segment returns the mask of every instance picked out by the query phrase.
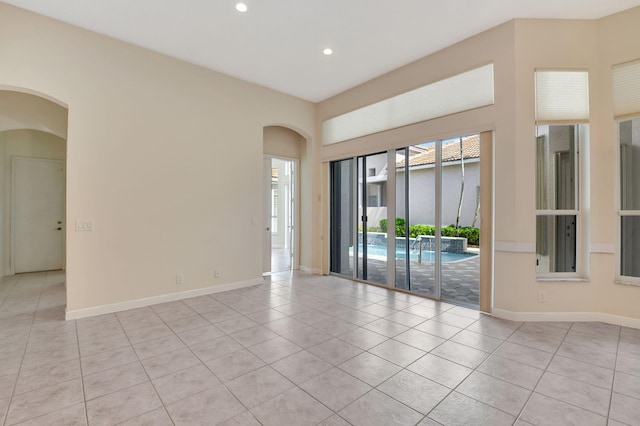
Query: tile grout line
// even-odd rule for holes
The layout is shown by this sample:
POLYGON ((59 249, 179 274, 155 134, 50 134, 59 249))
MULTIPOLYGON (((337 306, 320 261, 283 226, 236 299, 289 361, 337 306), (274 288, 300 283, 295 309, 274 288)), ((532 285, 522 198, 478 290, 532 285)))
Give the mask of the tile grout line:
MULTIPOLYGON (((26 350, 28 346, 28 340, 30 339, 32 330, 35 325, 35 317, 36 317, 42 296, 42 292, 47 289, 45 289, 46 280, 49 275, 50 271, 45 271, 44 276, 44 281, 41 286, 40 290, 38 294, 38 301, 36 307, 34 311, 34 320, 30 329, 29 336, 27 343, 25 347, 25 357, 26 355, 26 350)), ((53 413, 61 411, 68 408, 73 405, 70 405, 65 407, 59 408, 47 413, 41 414, 37 416, 26 419, 20 422, 33 420, 47 415, 53 413)), ((32 390, 23 392, 23 394, 34 391, 50 385, 42 385, 32 390)), ((76 331, 76 346, 79 351, 77 336, 77 328, 76 331)), ((14 388, 13 392, 15 392, 15 387, 17 387, 17 381, 20 375, 18 374, 14 388)), ((60 383, 67 383, 76 379, 70 379, 60 383)), ((43 352, 47 349, 41 350, 35 352, 43 352)), ((78 359, 79 366, 80 364, 80 356, 78 359)), ((84 400, 84 388, 83 390, 83 402, 84 400)), ((85 407, 85 418, 86 416, 86 405, 85 407)), ((70 344, 65 346, 71 346, 70 344)), ((21 366, 22 368, 22 361, 21 366)))
MULTIPOLYGON (((120 325, 139 363, 155 393, 164 411, 167 415, 171 422, 175 425, 175 422, 173 418, 169 413, 167 407, 165 403, 158 392, 156 387, 147 370, 144 366, 143 361, 140 357, 129 337, 119 317, 115 315, 116 319, 120 325)), ((189 351, 192 355, 200 361, 204 367, 208 369, 205 364, 191 349, 169 325, 165 321, 151 306, 150 309, 159 319, 171 332, 189 351)), ((182 301, 178 301, 184 305, 191 310, 198 316, 199 316, 206 320, 202 315, 195 311, 189 306, 182 301)), ((124 421, 132 420, 146 414, 158 409, 156 408, 133 418, 124 421)), ((160 377, 165 377, 178 372, 183 371, 192 367, 188 367, 166 375, 160 377)), ((179 348, 175 351, 185 349, 183 348, 179 348)), ((204 390, 195 394, 198 394, 204 392, 204 390)), ((174 402, 182 401, 182 399, 179 400, 174 402)), ((130 387, 140 385, 137 384, 130 387)), ((157 339, 151 339, 152 341, 157 339)), ((138 343, 144 343, 143 341, 138 343)), ((165 353, 157 355, 163 355, 165 353)), ((189 397, 194 395, 190 395, 189 397)))
MULTIPOLYGON (((557 374, 547 370, 556 356, 562 357, 561 355, 557 355, 557 353, 569 334, 569 333, 573 328, 576 322, 572 322, 570 327, 564 337, 561 343, 553 354, 551 359, 545 368, 533 391, 531 397, 535 393, 544 375, 548 372, 552 374, 557 374)), ((562 403, 593 414, 597 415, 601 417, 605 417, 605 419, 608 423, 608 416, 609 415, 605 416, 592 410, 583 408, 573 403, 566 402, 550 396, 541 393, 539 394, 546 397, 562 403)), ((583 383, 588 384, 588 383, 569 377, 569 379, 583 383)), ((575 360, 596 366, 598 365, 585 361, 575 360)), ((522 410, 523 412, 525 407, 526 409, 526 404, 528 404, 530 397, 522 410)), ((614 370, 614 379, 615 377, 615 368, 614 370)), ((610 402, 609 406, 608 410, 610 410, 610 402)), ((577 346, 583 346, 581 345, 577 344, 577 346)), ((568 359, 574 359, 573 357, 568 359)), ((568 377, 564 376, 560 375, 563 377, 568 377)), ((610 398, 611 401, 611 395, 610 398)))
MULTIPOLYGON (((457 392, 456 390, 465 380, 475 372, 476 372, 478 367, 492 355, 494 355, 497 350, 506 342, 506 338, 504 341, 493 350, 485 360, 477 366, 467 375, 453 388, 451 388, 451 391, 436 404, 429 412, 425 417, 431 420, 434 420, 428 417, 437 407, 451 395, 455 392, 457 392)), ((451 340, 450 339, 454 337, 463 331, 468 331, 473 332, 472 330, 468 330, 468 327, 480 321, 484 317, 480 317, 475 321, 471 324, 464 328, 447 339, 435 348, 434 349, 451 340)), ((476 399, 468 396, 459 392, 459 393, 481 404, 483 404, 512 416, 512 415, 502 410, 483 402, 476 399)), ((454 361, 443 358, 435 354, 431 354, 447 361, 453 362, 459 365, 465 366, 454 361)), ((477 333, 483 336, 487 336, 480 333, 477 333)), ((492 335, 487 337, 493 337, 492 335)))
MULTIPOLYGON (((8 425, 10 408, 14 400, 15 395, 15 391, 22 368, 26 354, 33 327, 38 304, 39 304, 42 290, 41 287, 38 293, 36 307, 33 311, 31 321, 31 323, 23 351, 21 359, 16 376, 8 404, 6 410, 4 422, 4 425, 8 425)), ((14 285, 12 292, 16 288, 24 276, 20 276, 14 285)), ((31 417, 23 420, 24 421, 29 420, 35 417, 31 417)), ((8 300, 8 298, 4 300, 8 300)))
MULTIPOLYGON (((89 421, 89 417, 88 408, 85 389, 82 356, 80 349, 80 339, 78 327, 77 320, 73 320, 75 326, 77 347, 78 351, 79 361, 78 359, 80 370, 80 377, 81 381, 84 407, 86 425, 90 425, 89 421)), ((66 282, 66 276, 65 279, 66 282)))
MULTIPOLYGON (((8 397, 9 400, 5 409, 4 410, 4 415, 3 419, 2 424, 5 425, 7 420, 9 410, 12 400, 14 390, 17 383, 18 378, 19 374, 19 368, 14 381, 14 383, 8 397)), ((19 279, 13 280, 12 284, 11 289, 7 290, 6 294, 0 304, 0 310, 3 308, 11 293, 15 288, 20 279, 21 278, 17 278, 19 279)), ((23 351, 23 359, 25 350, 26 352, 26 347, 28 343, 28 337, 25 343, 25 347, 23 351)), ((3 277, 2 280, 3 284, 5 281, 5 277, 3 277)), ((20 363, 22 363, 22 359, 20 363)))
POLYGON ((616 347, 616 354, 614 362, 613 371, 613 377, 611 385, 610 392, 609 404, 607 414, 607 422, 611 421, 611 409, 613 401, 614 392, 617 373, 617 366, 621 340, 622 330, 622 326, 618 330, 618 341, 616 347))
MULTIPOLYGON (((530 393, 522 407, 519 412, 515 417, 514 423, 513 424, 517 423, 521 418, 523 412, 529 402, 531 398, 534 394, 537 386, 540 380, 541 380, 545 373, 546 369, 550 363, 553 358, 553 355, 552 357, 536 382, 536 383, 533 388, 534 389, 529 389, 530 393)), ((497 348, 496 347, 496 351, 506 343, 508 342, 508 338, 512 336, 516 331, 520 330, 524 324, 528 323, 526 322, 522 322, 517 328, 504 339, 502 344, 497 348)), ((565 335, 566 337, 566 332, 565 335)), ((558 347, 560 346, 559 344, 558 347)), ((500 355, 495 355, 498 356, 500 355)), ((529 364, 524 364, 527 365, 529 364)))

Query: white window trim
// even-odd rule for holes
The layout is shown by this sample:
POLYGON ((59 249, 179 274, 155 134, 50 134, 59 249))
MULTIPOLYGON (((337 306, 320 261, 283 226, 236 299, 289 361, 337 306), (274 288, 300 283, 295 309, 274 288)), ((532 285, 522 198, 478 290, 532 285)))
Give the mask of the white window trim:
POLYGON ((622 210, 621 190, 622 182, 621 183, 620 133, 620 124, 621 122, 640 118, 640 113, 635 115, 625 116, 621 117, 615 121, 616 131, 615 129, 616 153, 615 188, 615 204, 617 208, 616 233, 615 259, 616 265, 614 283, 624 285, 640 286, 640 277, 624 276, 621 271, 622 253, 621 220, 623 216, 640 216, 640 210, 622 210))
POLYGON ((567 122, 542 122, 536 123, 536 135, 538 135, 537 127, 546 125, 550 126, 555 125, 572 125, 577 127, 579 132, 586 126, 587 135, 579 133, 576 150, 577 165, 574 178, 576 185, 575 191, 577 209, 565 209, 561 210, 545 209, 540 210, 536 209, 536 218, 539 216, 551 216, 576 215, 576 272, 540 272, 536 271, 536 279, 542 281, 552 281, 554 280, 572 282, 589 282, 589 271, 586 245, 587 237, 587 207, 588 176, 586 173, 588 166, 588 153, 590 134, 590 126, 588 122, 565 121, 567 122))
MULTIPOLYGON (((640 216, 640 210, 623 210, 619 208, 617 212, 616 229, 616 245, 615 256, 616 266, 615 283, 619 284, 640 286, 640 277, 624 276, 621 271, 622 255, 622 248, 621 225, 622 217, 640 216)), ((620 206, 619 194, 618 190, 618 206, 620 206)), ((621 177, 618 174, 618 183, 621 177)), ((619 191, 619 185, 617 185, 618 189, 619 191)))

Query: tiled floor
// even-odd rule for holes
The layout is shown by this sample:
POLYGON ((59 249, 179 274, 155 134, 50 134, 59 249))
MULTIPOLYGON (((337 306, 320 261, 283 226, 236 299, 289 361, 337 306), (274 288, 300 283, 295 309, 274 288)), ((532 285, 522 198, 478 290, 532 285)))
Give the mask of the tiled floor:
POLYGON ((272 248, 271 253, 271 272, 280 272, 287 271, 291 269, 291 254, 290 250, 282 248, 272 248))
POLYGON ((599 323, 515 323, 481 315, 472 310, 336 278, 299 274, 274 274, 264 285, 75 321, 64 322, 65 293, 62 273, 39 273, 12 277, 0 283, 0 424, 51 425, 95 424, 158 425, 184 424, 267 425, 503 425, 640 425, 640 331, 599 323))

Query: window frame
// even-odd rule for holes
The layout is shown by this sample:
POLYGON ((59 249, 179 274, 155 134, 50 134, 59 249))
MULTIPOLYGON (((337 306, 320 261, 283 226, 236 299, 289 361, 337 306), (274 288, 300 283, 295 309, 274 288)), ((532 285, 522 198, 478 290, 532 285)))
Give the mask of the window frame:
POLYGON ((620 136, 620 123, 636 119, 640 119, 640 114, 634 114, 621 117, 615 120, 616 162, 616 189, 615 193, 616 207, 616 242, 615 257, 616 261, 615 278, 615 283, 629 285, 640 286, 640 277, 622 275, 622 246, 623 242, 622 237, 622 217, 640 217, 640 209, 636 210, 630 209, 623 209, 622 202, 622 169, 620 136))
MULTIPOLYGON (((538 209, 537 201, 535 213, 536 217, 535 227, 536 235, 535 269, 536 278, 540 280, 567 280, 586 279, 588 268, 585 260, 586 224, 586 207, 585 203, 586 197, 582 195, 588 189, 588 181, 586 155, 589 145, 590 126, 588 122, 581 121, 559 122, 555 121, 550 123, 540 122, 535 123, 535 136, 536 142, 540 135, 539 128, 561 125, 574 127, 574 145, 575 155, 574 184, 574 209, 538 209), (554 272, 550 271, 542 272, 537 270, 539 260, 537 243, 538 225, 538 217, 557 217, 560 216, 575 216, 575 271, 569 272, 554 272)), ((538 151, 536 146, 535 162, 538 163, 538 151)), ((537 192, 537 169, 536 171, 536 196, 537 192)))

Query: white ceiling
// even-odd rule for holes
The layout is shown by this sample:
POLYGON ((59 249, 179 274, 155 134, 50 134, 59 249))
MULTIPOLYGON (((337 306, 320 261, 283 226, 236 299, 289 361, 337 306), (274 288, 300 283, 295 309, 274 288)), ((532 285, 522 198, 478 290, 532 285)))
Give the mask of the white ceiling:
POLYGON ((250 9, 244 15, 234 10, 235 0, 2 0, 8 3, 183 60, 311 101, 317 102, 490 28, 514 18, 561 18, 594 19, 640 5, 640 0, 244 0, 250 9), (322 49, 329 46, 336 52, 331 56, 323 56, 322 49))

